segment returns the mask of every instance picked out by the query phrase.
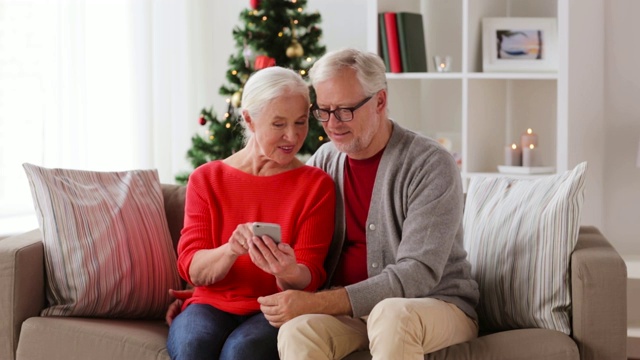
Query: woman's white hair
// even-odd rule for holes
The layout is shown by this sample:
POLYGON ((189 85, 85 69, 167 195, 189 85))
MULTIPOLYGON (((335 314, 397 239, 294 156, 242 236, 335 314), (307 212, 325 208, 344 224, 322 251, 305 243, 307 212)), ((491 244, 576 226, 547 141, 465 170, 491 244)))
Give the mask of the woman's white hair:
MULTIPOLYGON (((248 112, 253 119, 259 117, 262 111, 270 102, 279 97, 285 95, 303 95, 307 102, 310 103, 309 86, 302 78, 300 74, 290 69, 275 66, 262 69, 252 74, 244 86, 241 100, 242 110, 248 112)), ((247 131, 245 122, 242 122, 245 127, 245 137, 250 136, 250 132, 247 131)))

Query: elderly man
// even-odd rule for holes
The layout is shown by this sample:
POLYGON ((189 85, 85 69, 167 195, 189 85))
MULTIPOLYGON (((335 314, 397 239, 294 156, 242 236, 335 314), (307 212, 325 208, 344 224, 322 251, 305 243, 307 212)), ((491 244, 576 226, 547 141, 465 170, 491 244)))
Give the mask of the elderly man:
POLYGON ((327 54, 316 62, 309 74, 318 97, 312 113, 322 124, 331 141, 320 148, 308 162, 332 175, 337 187, 336 223, 332 247, 325 263, 331 289, 314 293, 288 290, 258 299, 267 321, 279 328, 278 347, 281 359, 340 359, 355 351, 369 348, 375 359, 423 359, 424 354, 475 338, 478 331, 475 308, 479 296, 477 284, 470 276, 470 267, 463 245, 463 196, 459 171, 453 157, 435 141, 410 131, 388 118, 385 67, 378 55, 349 48, 327 54))

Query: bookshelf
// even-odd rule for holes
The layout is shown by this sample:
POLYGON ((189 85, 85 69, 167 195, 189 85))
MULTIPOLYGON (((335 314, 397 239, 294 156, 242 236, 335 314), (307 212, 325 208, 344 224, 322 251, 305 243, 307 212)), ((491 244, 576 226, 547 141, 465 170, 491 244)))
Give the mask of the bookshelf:
POLYGON ((513 142, 519 142, 519 135, 530 127, 539 135, 540 165, 554 167, 557 174, 569 168, 568 64, 569 0, 378 0, 367 3, 367 50, 378 53, 378 13, 403 11, 422 13, 427 51, 428 73, 388 73, 390 117, 407 127, 430 137, 445 137, 452 141, 452 150, 462 157, 461 170, 463 179, 486 174, 500 176, 496 167, 504 163, 504 147, 513 142), (516 72, 488 73, 482 72, 482 21, 483 17, 550 17, 557 18, 558 72, 516 72), (448 55, 452 57, 452 72, 437 73, 432 59, 434 55, 448 55))

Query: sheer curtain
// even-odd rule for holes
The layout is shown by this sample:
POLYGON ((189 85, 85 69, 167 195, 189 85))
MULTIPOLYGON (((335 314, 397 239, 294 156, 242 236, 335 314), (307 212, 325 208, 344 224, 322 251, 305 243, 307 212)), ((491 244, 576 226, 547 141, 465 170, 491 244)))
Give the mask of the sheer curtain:
POLYGON ((14 233, 37 227, 28 183, 21 164, 27 162, 47 167, 58 167, 105 171, 150 168, 157 168, 162 182, 171 183, 176 173, 191 168, 185 158, 192 134, 198 131, 197 118, 199 110, 210 103, 218 88, 207 82, 213 70, 207 60, 213 55, 207 51, 213 26, 206 21, 211 6, 209 1, 135 0, 0 0, 0 235, 14 233))

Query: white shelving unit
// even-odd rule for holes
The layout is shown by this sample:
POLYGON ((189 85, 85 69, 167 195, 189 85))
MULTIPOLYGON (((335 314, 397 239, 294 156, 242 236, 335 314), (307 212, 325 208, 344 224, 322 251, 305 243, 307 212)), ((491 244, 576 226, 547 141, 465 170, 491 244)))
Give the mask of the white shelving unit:
POLYGON ((464 179, 489 173, 498 176, 497 166, 503 164, 505 146, 513 142, 519 143, 520 134, 530 127, 539 135, 539 147, 542 165, 554 167, 557 173, 568 169, 568 40, 569 0, 376 0, 368 3, 367 50, 378 52, 377 13, 389 11, 419 12, 423 14, 429 73, 388 73, 390 117, 407 127, 430 137, 448 137, 452 142, 453 150, 462 156, 461 172, 464 179), (541 73, 482 73, 482 21, 483 17, 550 17, 558 19, 558 71, 541 73), (451 73, 437 73, 432 62, 433 55, 450 55, 453 60, 451 73))

